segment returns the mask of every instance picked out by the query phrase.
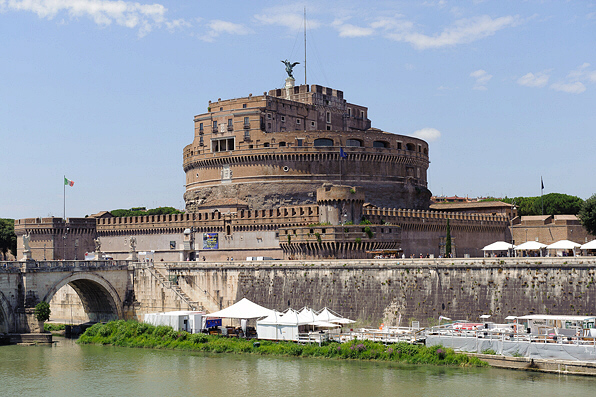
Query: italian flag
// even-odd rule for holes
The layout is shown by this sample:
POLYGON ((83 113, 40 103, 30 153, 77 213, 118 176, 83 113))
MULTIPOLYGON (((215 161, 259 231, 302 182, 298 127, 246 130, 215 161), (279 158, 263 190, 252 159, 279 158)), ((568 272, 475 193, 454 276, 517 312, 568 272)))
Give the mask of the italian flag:
POLYGON ((73 185, 74 187, 74 181, 70 180, 65 177, 64 180, 64 185, 67 185, 72 187, 73 185))

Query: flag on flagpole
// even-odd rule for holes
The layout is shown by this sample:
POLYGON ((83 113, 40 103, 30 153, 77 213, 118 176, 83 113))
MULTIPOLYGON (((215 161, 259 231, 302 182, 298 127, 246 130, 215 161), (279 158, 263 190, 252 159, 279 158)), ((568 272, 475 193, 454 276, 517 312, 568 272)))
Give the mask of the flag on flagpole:
POLYGON ((543 180, 541 176, 541 188, 543 191, 544 187, 543 180))
POLYGON ((340 148, 340 158, 347 158, 347 155, 343 149, 344 148, 340 148))
POLYGON ((74 186, 74 181, 70 180, 65 177, 64 178, 64 185, 67 185, 71 187, 74 186))

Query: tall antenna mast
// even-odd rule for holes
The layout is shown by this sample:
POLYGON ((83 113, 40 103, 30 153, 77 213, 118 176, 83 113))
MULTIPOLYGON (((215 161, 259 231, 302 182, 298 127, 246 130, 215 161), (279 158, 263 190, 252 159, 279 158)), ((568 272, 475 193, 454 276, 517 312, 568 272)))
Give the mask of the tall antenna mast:
POLYGON ((304 65, 305 81, 305 85, 307 85, 307 78, 306 59, 307 55, 306 44, 306 7, 304 7, 304 65))

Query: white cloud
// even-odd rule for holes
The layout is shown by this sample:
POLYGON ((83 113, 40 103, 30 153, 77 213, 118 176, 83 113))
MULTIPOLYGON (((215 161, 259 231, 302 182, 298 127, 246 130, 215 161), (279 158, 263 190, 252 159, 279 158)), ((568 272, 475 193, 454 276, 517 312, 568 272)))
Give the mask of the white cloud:
POLYGON ((338 31, 340 37, 365 37, 374 34, 374 29, 372 28, 361 27, 349 24, 345 24, 339 21, 334 21, 333 25, 338 31))
POLYGON ((244 35, 251 34, 253 31, 243 25, 221 20, 213 20, 206 24, 209 30, 205 36, 200 38, 205 41, 210 42, 214 41, 214 39, 222 34, 237 35, 244 35))
POLYGON ((523 76, 518 79, 517 82, 520 85, 530 87, 544 87, 548 82, 550 76, 545 72, 539 72, 535 74, 530 72, 523 76))
MULTIPOLYGON (((299 31, 303 29, 304 25, 304 18, 302 6, 297 6, 293 4, 291 5, 274 7, 264 10, 262 14, 254 15, 254 18, 260 23, 267 25, 276 25, 285 27, 292 31, 299 31)), ((318 21, 313 19, 307 18, 307 26, 308 30, 317 28, 322 24, 318 21)))
POLYGON ((163 24, 171 26, 182 26, 181 20, 167 23, 165 16, 167 10, 162 4, 141 4, 137 2, 104 0, 8 0, 0 2, 0 5, 4 5, 5 10, 33 12, 42 18, 51 20, 59 14, 65 12, 72 18, 87 17, 99 26, 107 26, 113 24, 133 29, 138 29, 138 35, 142 37, 163 24))
POLYGON ((486 84, 491 80, 493 76, 489 74, 485 71, 481 69, 470 73, 470 77, 474 78, 476 80, 473 89, 478 90, 487 90, 486 84))
POLYGON ((423 128, 418 130, 413 133, 413 136, 424 140, 428 142, 432 142, 435 141, 440 138, 441 134, 440 131, 434 128, 423 128))
POLYGON ((558 83, 553 83, 550 87, 555 90, 564 92, 568 93, 577 94, 583 93, 586 89, 585 85, 583 83, 579 82, 566 83, 556 82, 558 83))
POLYGON ((589 70, 590 64, 588 63, 584 63, 575 70, 569 72, 564 81, 561 81, 551 84, 550 88, 558 91, 575 94, 580 94, 587 90, 584 83, 596 83, 596 70, 589 70))
POLYGON ((515 26, 521 22, 519 16, 505 16, 494 19, 485 15, 467 19, 461 19, 456 21, 453 25, 446 28, 439 34, 432 35, 432 36, 412 31, 392 32, 388 33, 387 37, 396 41, 406 42, 419 49, 438 48, 460 44, 468 43, 493 35, 498 31, 507 27, 515 26))

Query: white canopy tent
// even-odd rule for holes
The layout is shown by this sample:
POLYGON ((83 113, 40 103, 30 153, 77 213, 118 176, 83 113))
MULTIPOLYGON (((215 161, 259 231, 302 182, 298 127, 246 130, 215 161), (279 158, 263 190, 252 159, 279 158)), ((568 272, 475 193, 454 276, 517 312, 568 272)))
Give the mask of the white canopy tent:
POLYGON ((205 315, 208 318, 220 318, 243 319, 255 319, 269 316, 275 312, 275 311, 261 306, 245 298, 242 299, 242 300, 222 310, 205 315))
POLYGON ((332 323, 343 324, 349 324, 354 323, 356 321, 341 317, 330 310, 325 306, 315 317, 317 321, 323 321, 332 323))
POLYGON ((567 240, 561 240, 547 246, 546 249, 551 250, 555 250, 557 256, 563 256, 564 251, 573 251, 573 252, 575 256, 575 250, 581 246, 580 244, 567 240))

